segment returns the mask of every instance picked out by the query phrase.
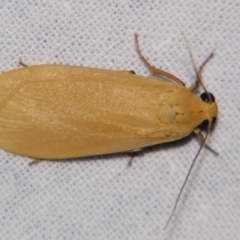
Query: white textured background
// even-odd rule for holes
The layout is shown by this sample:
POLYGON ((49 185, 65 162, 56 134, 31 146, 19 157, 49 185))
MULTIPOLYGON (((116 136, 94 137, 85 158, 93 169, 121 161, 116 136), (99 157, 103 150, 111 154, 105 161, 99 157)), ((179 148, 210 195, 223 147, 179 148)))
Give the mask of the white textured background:
POLYGON ((219 105, 219 114, 216 126, 207 142, 221 155, 216 157, 205 149, 200 155, 199 160, 185 191, 173 220, 166 232, 162 230, 170 214, 177 195, 199 146, 195 136, 179 143, 155 147, 147 150, 136 158, 132 167, 127 169, 128 154, 90 158, 94 161, 54 162, 44 162, 32 167, 28 166, 30 159, 0 151, 0 239, 22 240, 29 239, 106 239, 110 240, 119 239, 159 239, 237 239, 240 234, 240 182, 239 139, 240 97, 239 93, 240 67, 240 1, 203 0, 199 1, 175 1, 171 0, 133 1, 76 1, 72 0, 66 1, 21 1, 1 0, 0 5, 0 71, 5 71, 16 68, 20 59, 28 65, 47 63, 68 64, 111 69, 134 70, 137 74, 148 75, 147 70, 139 60, 134 47, 134 33, 138 31, 141 49, 152 64, 171 72, 180 77, 189 85, 194 82, 194 74, 182 33, 186 34, 193 50, 196 62, 199 66, 213 50, 217 54, 206 67, 203 75, 205 83, 209 90, 214 93, 219 105))

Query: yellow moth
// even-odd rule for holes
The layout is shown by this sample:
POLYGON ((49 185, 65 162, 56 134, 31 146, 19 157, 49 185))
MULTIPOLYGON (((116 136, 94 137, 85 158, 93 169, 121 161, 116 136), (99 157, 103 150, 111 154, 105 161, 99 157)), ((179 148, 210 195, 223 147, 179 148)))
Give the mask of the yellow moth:
POLYGON ((165 81, 149 77, 139 76, 130 71, 116 71, 83 67, 56 65, 41 65, 25 67, 7 72, 0 76, 0 148, 18 154, 38 159, 65 159, 121 152, 129 152, 139 150, 145 147, 158 144, 177 140, 185 137, 194 131, 198 136, 202 144, 198 154, 204 144, 211 125, 212 119, 217 116, 218 110, 217 105, 202 83, 201 78, 201 72, 195 68, 197 83, 186 89, 183 82, 173 75, 151 66, 142 55, 139 49, 136 35, 136 48, 141 59, 153 74, 167 77, 175 82, 165 81), (199 82, 205 89, 206 101, 202 100, 192 92, 197 86, 199 82), (204 138, 198 127, 204 120, 208 120, 208 130, 204 138))

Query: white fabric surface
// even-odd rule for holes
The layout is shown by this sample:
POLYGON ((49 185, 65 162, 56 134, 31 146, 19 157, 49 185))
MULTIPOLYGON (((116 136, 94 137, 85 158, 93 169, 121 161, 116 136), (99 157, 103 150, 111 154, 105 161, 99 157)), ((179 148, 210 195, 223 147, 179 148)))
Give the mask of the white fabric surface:
POLYGON ((0 239, 92 239, 96 240, 101 239, 152 239, 238 239, 240 219, 240 186, 239 135, 240 101, 239 88, 240 68, 239 64, 240 42, 240 1, 203 0, 199 1, 98 1, 73 1, 27 1, 0 1, 0 68, 2 72, 17 68, 19 59, 29 65, 48 63, 66 64, 111 69, 132 70, 141 75, 147 75, 148 71, 136 54, 134 44, 134 32, 139 33, 140 48, 152 64, 179 76, 189 86, 194 80, 194 74, 182 33, 186 34, 193 50, 196 62, 199 66, 213 50, 216 54, 203 72, 204 81, 208 89, 214 94, 219 105, 219 113, 216 125, 208 140, 208 144, 221 154, 217 158, 205 149, 201 153, 196 166, 184 192, 175 215, 167 230, 162 230, 171 212, 177 195, 199 146, 195 136, 184 141, 150 148, 135 158, 132 168, 127 168, 128 154, 120 154, 90 158, 91 161, 53 162, 44 162, 32 167, 27 164, 32 160, 0 150, 0 239))

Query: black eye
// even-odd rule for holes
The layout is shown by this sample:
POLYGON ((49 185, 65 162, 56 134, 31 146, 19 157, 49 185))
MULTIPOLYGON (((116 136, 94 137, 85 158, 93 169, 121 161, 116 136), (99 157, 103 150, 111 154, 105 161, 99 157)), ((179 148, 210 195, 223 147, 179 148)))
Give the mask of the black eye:
MULTIPOLYGON (((200 96, 203 101, 205 102, 209 102, 208 96, 206 92, 203 92, 200 96)), ((212 102, 215 102, 215 97, 213 96, 214 95, 209 92, 212 102)))
MULTIPOLYGON (((202 130, 206 130, 208 126, 209 123, 208 120, 204 120, 198 127, 199 128, 202 130)), ((216 117, 213 117, 212 120, 212 127, 215 125, 216 117)))
POLYGON ((204 120, 198 127, 202 130, 206 130, 208 126, 209 122, 206 120, 204 120))

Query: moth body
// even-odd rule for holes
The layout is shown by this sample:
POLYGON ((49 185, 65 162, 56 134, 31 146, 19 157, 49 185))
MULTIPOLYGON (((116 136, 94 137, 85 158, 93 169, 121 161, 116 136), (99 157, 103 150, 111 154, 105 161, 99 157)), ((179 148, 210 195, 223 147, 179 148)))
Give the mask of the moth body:
POLYGON ((180 139, 190 134, 200 123, 217 115, 217 106, 215 102, 210 104, 203 101, 184 86, 175 83, 147 77, 139 76, 126 71, 116 71, 100 69, 57 65, 39 65, 26 67, 6 72, 0 76, 0 148, 18 154, 41 159, 64 159, 128 151, 175 140, 180 139))

